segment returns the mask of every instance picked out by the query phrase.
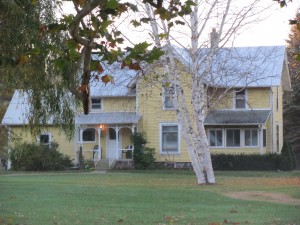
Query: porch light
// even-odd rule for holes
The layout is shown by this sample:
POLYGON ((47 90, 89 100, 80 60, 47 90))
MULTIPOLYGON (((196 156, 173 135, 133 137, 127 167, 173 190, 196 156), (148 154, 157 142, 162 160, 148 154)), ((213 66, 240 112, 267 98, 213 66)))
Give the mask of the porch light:
POLYGON ((102 123, 99 127, 101 130, 103 127, 102 123))

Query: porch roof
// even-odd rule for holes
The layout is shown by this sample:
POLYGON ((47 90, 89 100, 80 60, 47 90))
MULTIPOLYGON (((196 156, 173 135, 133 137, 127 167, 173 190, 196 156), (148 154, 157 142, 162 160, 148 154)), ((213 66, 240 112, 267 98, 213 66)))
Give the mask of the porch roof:
POLYGON ((215 111, 210 111, 206 117, 204 123, 206 125, 257 125, 266 124, 270 114, 270 110, 213 110, 215 111))
POLYGON ((104 113, 90 113, 87 115, 81 114, 76 116, 75 119, 75 124, 135 124, 140 120, 141 116, 134 112, 112 112, 106 113, 108 112, 104 113))

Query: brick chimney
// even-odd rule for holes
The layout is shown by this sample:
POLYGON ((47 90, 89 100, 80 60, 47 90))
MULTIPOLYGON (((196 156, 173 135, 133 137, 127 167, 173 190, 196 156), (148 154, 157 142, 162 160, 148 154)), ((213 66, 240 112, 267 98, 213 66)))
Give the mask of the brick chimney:
POLYGON ((216 28, 213 28, 211 33, 210 34, 211 44, 211 48, 217 48, 218 46, 218 37, 219 39, 218 35, 219 35, 216 30, 216 28))

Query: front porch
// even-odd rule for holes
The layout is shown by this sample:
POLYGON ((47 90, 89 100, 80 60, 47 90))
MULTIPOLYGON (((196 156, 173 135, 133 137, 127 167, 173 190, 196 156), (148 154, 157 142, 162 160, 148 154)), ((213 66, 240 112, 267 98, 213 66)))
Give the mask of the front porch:
POLYGON ((87 115, 81 115, 76 118, 75 143, 74 147, 75 163, 79 164, 80 153, 85 161, 92 161, 96 167, 100 161, 104 162, 107 161, 109 169, 114 165, 116 161, 125 161, 131 162, 133 158, 133 153, 134 149, 131 140, 131 135, 136 131, 137 123, 140 117, 133 113, 95 113, 87 115))

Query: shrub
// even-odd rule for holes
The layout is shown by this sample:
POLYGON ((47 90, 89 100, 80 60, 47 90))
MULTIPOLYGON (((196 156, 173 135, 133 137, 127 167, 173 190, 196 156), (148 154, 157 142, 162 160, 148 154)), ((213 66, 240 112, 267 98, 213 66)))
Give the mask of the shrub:
POLYGON ((145 133, 140 133, 136 132, 131 136, 131 140, 134 146, 133 157, 134 165, 136 169, 147 169, 152 167, 155 160, 154 155, 155 149, 151 148, 145 147, 146 143, 147 143, 145 133))
POLYGON ((10 156, 12 163, 12 170, 37 171, 58 170, 62 170, 68 168, 72 165, 69 157, 59 152, 57 143, 51 143, 51 146, 45 145, 41 145, 33 143, 19 143, 11 150, 10 156))
POLYGON ((279 166, 280 170, 284 170, 288 171, 292 170, 296 168, 296 161, 294 153, 292 148, 289 142, 288 141, 284 141, 282 149, 280 156, 280 162, 279 166))
POLYGON ((265 171, 278 170, 279 168, 279 155, 275 154, 267 154, 263 155, 251 154, 241 154, 237 155, 225 154, 211 154, 213 167, 216 170, 234 170, 239 171, 237 170, 252 171, 261 171, 259 170, 265 171))

